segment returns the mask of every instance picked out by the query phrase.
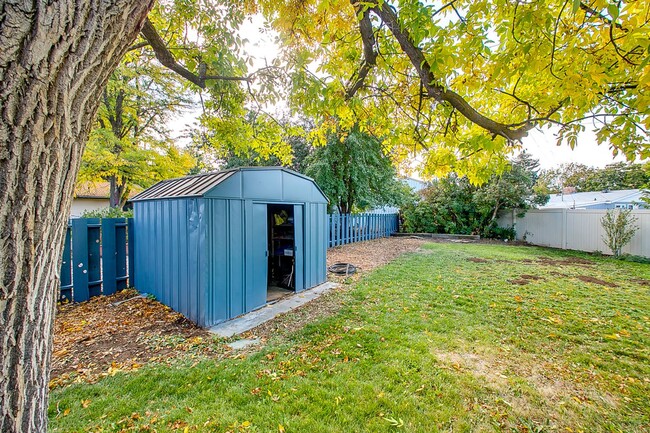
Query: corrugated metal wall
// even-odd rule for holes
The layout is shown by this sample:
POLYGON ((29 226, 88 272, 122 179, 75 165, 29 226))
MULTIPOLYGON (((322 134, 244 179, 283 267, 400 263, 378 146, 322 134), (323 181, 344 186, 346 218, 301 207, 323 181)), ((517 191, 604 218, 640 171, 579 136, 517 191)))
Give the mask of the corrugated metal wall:
MULTIPOLYGON (((524 240, 535 245, 592 252, 599 251, 609 254, 611 252, 602 239, 604 232, 601 221, 607 210, 581 209, 550 209, 546 210, 529 210, 524 217, 519 218, 511 212, 504 214, 499 220, 499 225, 506 227, 515 225, 518 240, 524 240)), ((624 253, 642 256, 650 257, 650 210, 633 210, 631 214, 637 218, 636 224, 639 228, 630 244, 623 248, 624 253)))
POLYGON ((205 199, 195 198, 164 200, 134 202, 135 267, 143 272, 136 273, 135 286, 139 291, 151 294, 161 302, 200 324, 205 323, 205 295, 209 275, 207 239, 208 233, 206 222, 204 218, 205 199))
POLYGON ((210 231, 209 242, 209 250, 211 269, 211 275, 208 288, 206 303, 208 307, 207 315, 209 319, 206 326, 243 314, 246 310, 245 285, 245 247, 244 201, 240 200, 212 199, 206 199, 210 231))
MULTIPOLYGON (((303 210, 303 222, 302 243, 304 288, 311 288, 326 281, 327 216, 327 203, 303 201, 288 202, 262 199, 211 197, 209 193, 205 198, 170 198, 138 201, 134 202, 136 279, 135 286, 141 292, 151 293, 161 302, 180 312, 201 326, 207 327, 240 315, 264 304, 266 297, 266 287, 256 287, 253 282, 256 266, 253 254, 253 237, 261 231, 254 225, 267 224, 267 220, 259 221, 253 219, 253 203, 279 203, 300 205, 303 210)), ((247 184, 235 175, 222 185, 237 194, 236 186, 247 184)), ((312 183, 289 177, 297 188, 312 187, 312 183)), ((308 190, 309 199, 319 193, 314 186, 314 191, 308 190)), ((260 172, 253 172, 255 179, 263 180, 260 172)), ((291 190, 284 187, 283 197, 291 190)), ((324 201, 319 194, 318 201, 324 201)))
POLYGON ((305 223, 304 250, 309 253, 305 253, 304 272, 305 288, 309 288, 319 284, 326 280, 326 266, 327 236, 327 205, 319 203, 311 203, 305 210, 305 223))

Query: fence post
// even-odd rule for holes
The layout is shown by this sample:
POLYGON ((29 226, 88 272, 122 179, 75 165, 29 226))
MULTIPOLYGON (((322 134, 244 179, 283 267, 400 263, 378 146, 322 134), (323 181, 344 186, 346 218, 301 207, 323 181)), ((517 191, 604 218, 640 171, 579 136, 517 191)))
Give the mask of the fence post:
POLYGON ((373 235, 373 239, 374 239, 378 238, 377 233, 377 216, 376 214, 372 214, 372 223, 373 235))
POLYGON ((562 249, 567 249, 567 214, 568 210, 566 209, 562 209, 562 228, 561 226, 562 239, 561 241, 562 249))
POLYGON ((367 240, 369 240, 369 219, 368 214, 364 214, 363 216, 364 220, 364 241, 367 240))
POLYGON ((336 246, 341 245, 341 216, 340 214, 336 214, 336 218, 337 222, 336 227, 336 246))
POLYGON ((103 276, 103 295, 111 295, 115 293, 117 288, 116 273, 117 263, 116 256, 117 252, 116 243, 116 219, 112 218, 103 218, 101 222, 102 240, 102 254, 103 276))
POLYGON ((128 287, 135 287, 135 246, 136 239, 135 241, 134 218, 127 218, 127 237, 126 241, 127 243, 128 265, 128 287))
POLYGON ((328 213, 326 221, 327 227, 326 225, 327 240, 328 240, 327 244, 328 248, 331 248, 331 215, 329 214, 328 213))

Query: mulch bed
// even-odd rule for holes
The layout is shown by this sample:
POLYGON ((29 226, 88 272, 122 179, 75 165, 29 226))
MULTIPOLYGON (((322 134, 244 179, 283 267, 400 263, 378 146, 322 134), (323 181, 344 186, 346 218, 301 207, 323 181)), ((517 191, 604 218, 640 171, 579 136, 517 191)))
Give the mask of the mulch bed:
MULTIPOLYGON (((111 296, 94 298, 84 303, 58 305, 55 323, 50 387, 54 387, 77 381, 91 382, 120 371, 137 369, 145 363, 155 361, 159 362, 186 355, 218 356, 227 355, 230 349, 220 340, 167 307, 152 299, 144 298, 131 299, 138 295, 135 290, 126 290, 111 296)), ((388 238, 346 245, 328 249, 327 265, 342 262, 355 264, 358 273, 350 277, 329 274, 330 281, 350 283, 373 269, 386 264, 404 253, 416 251, 427 241, 414 238, 388 238)), ((335 313, 341 306, 340 298, 329 293, 287 314, 281 315, 248 333, 265 340, 273 336, 286 334, 301 328, 315 319, 335 313)), ((347 290, 350 284, 342 284, 338 290, 347 290)))
POLYGON ((131 299, 138 295, 135 290, 125 290, 114 295, 97 297, 83 303, 58 305, 54 331, 54 350, 52 358, 51 381, 52 386, 79 379, 90 381, 107 374, 114 374, 115 371, 136 369, 146 362, 171 357, 181 349, 187 349, 187 342, 198 344, 212 337, 208 332, 198 327, 178 313, 154 300, 146 298, 131 299))

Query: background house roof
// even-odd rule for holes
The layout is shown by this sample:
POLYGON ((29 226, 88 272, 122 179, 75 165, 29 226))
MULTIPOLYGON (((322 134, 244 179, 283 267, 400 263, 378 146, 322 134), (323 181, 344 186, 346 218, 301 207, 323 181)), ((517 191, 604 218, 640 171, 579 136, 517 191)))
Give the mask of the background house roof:
MULTIPOLYGON (((75 186, 74 198, 104 200, 109 200, 110 190, 110 183, 105 181, 100 182, 81 182, 75 186)), ((133 186, 129 194, 129 198, 130 198, 142 191, 142 188, 137 186, 133 186)))
POLYGON ((540 209, 565 208, 569 209, 574 208, 582 208, 599 204, 640 202, 643 191, 636 189, 630 189, 626 190, 601 191, 585 192, 579 192, 568 194, 552 194, 549 201, 546 205, 540 207, 540 209))

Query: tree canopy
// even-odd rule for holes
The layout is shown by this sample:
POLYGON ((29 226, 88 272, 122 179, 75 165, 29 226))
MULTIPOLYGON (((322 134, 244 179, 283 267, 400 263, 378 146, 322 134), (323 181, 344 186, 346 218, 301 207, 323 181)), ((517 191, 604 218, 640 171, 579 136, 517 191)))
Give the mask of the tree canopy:
POLYGON ((316 147, 307 159, 305 173, 316 181, 330 201, 330 207, 343 214, 367 210, 375 206, 400 205, 408 196, 409 188, 397 179, 397 173, 388 155, 384 154, 381 142, 368 134, 360 131, 356 126, 350 131, 341 131, 337 134, 331 133, 325 146, 316 147))
POLYGON ((107 181, 110 185, 110 206, 120 208, 124 205, 134 185, 145 189, 160 180, 184 175, 195 165, 194 160, 190 154, 175 145, 167 124, 171 117, 177 114, 191 101, 174 73, 155 64, 130 53, 111 77, 103 93, 95 127, 91 133, 83 155, 78 181, 107 181))
POLYGON ((361 118, 360 129, 382 138, 404 159, 410 151, 423 150, 427 173, 442 175, 450 170, 466 175, 472 181, 488 178, 493 171, 507 167, 507 157, 532 128, 559 127, 558 140, 576 146, 578 132, 588 127, 596 131, 598 142, 607 142, 615 153, 623 153, 629 158, 649 156, 648 137, 650 122, 648 115, 650 77, 648 23, 650 17, 646 1, 608 2, 604 0, 547 0, 505 2, 498 0, 456 0, 441 3, 410 0, 391 2, 382 0, 362 2, 342 0, 264 1, 254 2, 282 35, 284 58, 291 67, 291 107, 319 119, 319 140, 325 142, 328 133, 339 127, 350 127, 361 118))
POLYGON ((491 176, 489 180, 480 186, 472 185, 467 177, 461 177, 454 173, 433 182, 432 186, 422 192, 422 200, 403 209, 405 231, 410 232, 448 233, 455 234, 476 234, 487 237, 502 237, 511 238, 514 233, 510 230, 497 227, 497 218, 501 211, 517 209, 524 212, 529 208, 545 204, 548 200, 548 195, 534 190, 537 179, 539 163, 524 151, 510 162, 510 167, 504 173, 491 176))
POLYGON ((559 168, 543 170, 540 173, 536 189, 550 194, 561 192, 565 187, 574 188, 578 191, 594 191, 650 188, 650 163, 640 164, 634 164, 618 163, 610 164, 603 168, 590 167, 583 164, 562 164, 559 168))
POLYGON ((650 17, 644 0, 613 3, 603 0, 581 1, 540 0, 521 2, 455 0, 438 4, 409 0, 403 2, 340 0, 250 0, 243 2, 159 2, 144 24, 141 38, 135 45, 184 78, 189 86, 200 92, 203 111, 201 123, 204 144, 244 157, 249 153, 289 163, 291 148, 287 138, 306 132, 299 127, 287 132, 287 124, 274 120, 273 109, 286 100, 292 113, 313 118, 318 126, 310 134, 317 144, 324 145, 331 133, 358 125, 359 129, 381 139, 398 163, 417 153, 423 154, 424 175, 442 176, 451 171, 467 176, 471 182, 482 182, 508 166, 507 159, 521 147, 521 140, 532 128, 553 128, 559 141, 576 147, 579 133, 587 128, 595 130, 598 142, 608 143, 613 153, 624 153, 629 159, 650 156, 648 111, 650 79, 648 24, 650 17), (253 61, 244 48, 247 41, 239 30, 246 17, 262 12, 270 27, 278 32, 282 56, 258 70, 249 71, 253 61))

